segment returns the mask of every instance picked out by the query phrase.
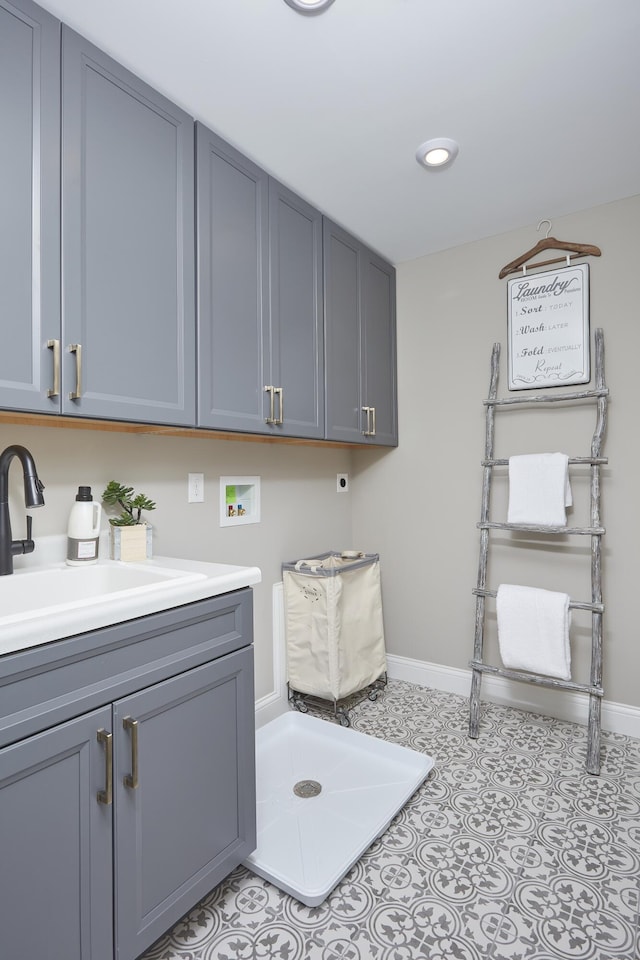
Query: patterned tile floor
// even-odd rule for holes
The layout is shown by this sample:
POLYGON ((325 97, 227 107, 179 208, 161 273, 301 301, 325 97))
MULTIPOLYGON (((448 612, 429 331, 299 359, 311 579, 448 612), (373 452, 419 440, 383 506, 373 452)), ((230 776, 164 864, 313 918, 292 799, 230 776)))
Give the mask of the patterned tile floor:
POLYGON ((600 777, 585 773, 586 728, 490 704, 484 706, 480 738, 474 742, 467 737, 468 708, 467 699, 392 680, 377 702, 364 701, 351 712, 352 728, 431 754, 437 764, 424 784, 322 905, 307 908, 241 866, 144 955, 141 960, 474 960, 640 960, 640 740, 604 733, 600 777))

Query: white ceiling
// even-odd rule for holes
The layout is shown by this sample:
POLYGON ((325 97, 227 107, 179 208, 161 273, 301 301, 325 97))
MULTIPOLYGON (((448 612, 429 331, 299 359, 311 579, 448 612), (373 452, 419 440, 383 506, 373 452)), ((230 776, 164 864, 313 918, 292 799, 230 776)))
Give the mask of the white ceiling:
POLYGON ((280 0, 43 0, 40 4, 123 63, 356 235, 396 263, 464 243, 640 193, 640 0, 338 0, 321 16, 302 16, 280 0), (415 161, 415 150, 424 140, 445 136, 459 141, 460 153, 452 168, 426 172, 415 161))

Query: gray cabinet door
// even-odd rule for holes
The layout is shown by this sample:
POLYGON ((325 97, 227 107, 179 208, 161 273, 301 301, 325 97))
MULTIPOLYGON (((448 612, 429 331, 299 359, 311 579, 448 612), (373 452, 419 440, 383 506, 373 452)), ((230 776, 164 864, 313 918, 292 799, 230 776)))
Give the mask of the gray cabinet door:
POLYGON ((45 958, 49 960, 113 960, 112 919, 112 806, 99 803, 96 795, 106 787, 105 751, 97 739, 98 729, 110 729, 111 709, 106 707, 0 750, 0 945, 3 958, 45 958))
POLYGON ((266 352, 269 348, 268 323, 268 175, 198 122, 196 126, 197 156, 197 234, 198 426, 254 433, 267 433, 265 415, 268 405, 264 392, 268 367, 266 352))
POLYGON ((362 361, 364 373, 363 403, 373 409, 369 419, 369 425, 374 428, 374 435, 365 439, 374 443, 394 446, 398 444, 396 365, 396 299, 395 268, 368 249, 363 247, 362 253, 363 265, 361 274, 363 286, 362 307, 363 357, 362 361))
POLYGON ((119 960, 132 960, 235 868, 255 847, 255 780, 253 682, 253 647, 248 647, 117 702, 114 706, 115 772, 115 887, 117 891, 115 928, 119 960))
POLYGON ((324 437, 324 360, 323 337, 322 248, 322 214, 275 180, 269 182, 270 315, 270 364, 268 385, 277 389, 274 405, 275 422, 270 425, 273 432, 288 436, 319 438, 324 437))
POLYGON ((324 263, 326 398, 326 439, 354 443, 363 442, 361 402, 363 387, 363 371, 361 367, 361 263, 359 242, 334 224, 324 219, 324 263))
POLYGON ((193 121, 184 112, 66 26, 62 27, 62 246, 63 414, 185 425, 195 424, 195 338, 193 184, 193 121), (80 344, 81 353, 68 348, 80 344))
POLYGON ((198 426, 243 432, 317 438, 323 437, 322 233, 321 215, 198 122, 197 131, 198 426))
POLYGON ((324 272, 326 383, 326 439, 345 442, 397 446, 396 337, 395 296, 395 268, 326 217, 324 223, 324 272))
POLYGON ((0 0, 0 257, 0 407, 42 412, 59 412, 59 396, 49 398, 46 391, 53 388, 53 353, 46 344, 60 338, 59 234, 60 230, 59 195, 60 23, 29 0, 0 0))

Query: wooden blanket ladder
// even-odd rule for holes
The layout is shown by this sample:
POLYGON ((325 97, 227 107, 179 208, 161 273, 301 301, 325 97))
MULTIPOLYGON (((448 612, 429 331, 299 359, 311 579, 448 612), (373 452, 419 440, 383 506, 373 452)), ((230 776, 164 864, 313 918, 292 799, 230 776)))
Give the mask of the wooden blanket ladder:
POLYGON ((608 391, 605 381, 603 331, 598 328, 595 332, 595 385, 593 389, 573 393, 535 394, 497 398, 500 344, 495 342, 492 353, 489 394, 486 400, 485 457, 482 462, 483 472, 481 518, 477 525, 480 531, 480 540, 477 585, 473 592, 476 598, 475 633, 473 659, 469 664, 472 670, 469 734, 474 739, 479 736, 481 678, 484 673, 526 683, 587 694, 589 706, 588 714, 586 770, 592 774, 599 774, 601 733, 603 613, 601 562, 601 542, 605 531, 600 522, 601 467, 609 461, 601 455, 606 424, 608 391), (496 591, 487 588, 487 568, 491 533, 495 530, 527 532, 537 534, 587 536, 591 543, 591 602, 570 601, 570 608, 591 611, 591 661, 589 682, 581 683, 492 665, 484 661, 485 610, 487 598, 496 598, 496 591), (576 403, 583 402, 596 404, 596 422, 589 456, 568 458, 570 466, 590 467, 590 525, 585 527, 553 527, 490 521, 491 486, 494 468, 508 466, 508 459, 496 459, 494 455, 494 426, 496 413, 516 410, 523 405, 576 403))

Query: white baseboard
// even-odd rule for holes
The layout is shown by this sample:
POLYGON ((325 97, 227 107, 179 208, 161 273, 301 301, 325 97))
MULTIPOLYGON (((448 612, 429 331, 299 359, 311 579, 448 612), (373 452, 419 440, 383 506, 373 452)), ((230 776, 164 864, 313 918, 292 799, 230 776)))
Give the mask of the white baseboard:
POLYGON ((256 701, 255 706, 255 716, 256 728, 258 729, 270 721, 275 719, 288 709, 288 704, 287 697, 278 694, 272 693, 256 701))
MULTIPOLYGON (((484 675, 482 679, 482 698, 489 701, 586 725, 588 713, 588 695, 567 691, 558 691, 510 681, 504 678, 484 675)), ((389 677, 464 696, 470 696, 471 671, 393 655, 387 655, 387 669, 389 677)), ((602 706, 602 729, 640 739, 640 708, 604 700, 602 706)))

